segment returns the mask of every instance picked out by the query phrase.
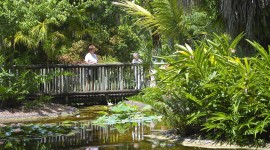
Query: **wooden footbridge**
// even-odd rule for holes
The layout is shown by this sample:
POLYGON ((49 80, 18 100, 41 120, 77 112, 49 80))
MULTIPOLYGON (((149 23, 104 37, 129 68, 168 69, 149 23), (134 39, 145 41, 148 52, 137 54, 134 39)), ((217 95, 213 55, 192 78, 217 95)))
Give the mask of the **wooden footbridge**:
POLYGON ((84 102, 99 103, 103 100, 104 102, 124 99, 128 96, 137 94, 141 89, 147 86, 147 78, 145 66, 142 64, 118 63, 112 64, 102 64, 84 65, 86 64, 70 65, 63 64, 59 65, 35 65, 27 66, 26 69, 29 69, 39 75, 45 76, 49 76, 49 74, 57 74, 40 84, 39 90, 34 93, 31 93, 31 95, 48 95, 61 102, 66 102, 70 101, 74 102, 84 102))

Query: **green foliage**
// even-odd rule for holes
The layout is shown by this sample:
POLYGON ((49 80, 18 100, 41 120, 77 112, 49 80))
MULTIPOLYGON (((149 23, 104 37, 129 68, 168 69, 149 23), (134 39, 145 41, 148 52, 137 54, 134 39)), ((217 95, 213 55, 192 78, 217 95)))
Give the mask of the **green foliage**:
POLYGON ((208 135, 209 138, 224 140, 242 145, 248 145, 252 143, 257 146, 269 141, 270 124, 269 115, 269 82, 269 64, 270 56, 266 50, 256 42, 249 42, 259 53, 258 57, 248 58, 239 58, 235 56, 236 46, 245 34, 239 34, 235 40, 229 40, 228 36, 214 34, 214 38, 195 43, 195 51, 188 45, 176 45, 177 52, 172 55, 163 58, 168 64, 168 66, 156 68, 157 72, 154 77, 158 80, 157 87, 144 89, 140 95, 133 98, 152 105, 156 111, 162 114, 183 134, 189 135, 196 132, 202 135, 208 135))
POLYGON ((153 43, 159 43, 160 41, 160 36, 163 36, 168 39, 177 40, 182 40, 185 36, 186 32, 185 27, 183 23, 183 10, 182 5, 179 4, 178 0, 157 0, 155 1, 150 2, 151 8, 152 9, 148 10, 132 2, 128 1, 121 2, 119 3, 117 2, 113 3, 119 6, 120 6, 131 15, 135 16, 134 21, 137 25, 141 26, 146 29, 149 30, 152 35, 153 45, 155 49, 159 48, 153 43), (154 40, 153 36, 157 35, 155 36, 159 38, 154 40))
POLYGON ((143 37, 145 38, 142 38, 141 47, 137 52, 138 52, 140 56, 144 63, 149 64, 150 64, 150 63, 152 60, 152 43, 150 42, 149 41, 147 37, 143 37))
POLYGON ((0 15, 1 21, 4 21, 0 28, 4 29, 1 33, 3 39, 6 43, 4 49, 12 49, 13 53, 9 54, 12 56, 5 55, 5 57, 15 57, 15 50, 19 52, 19 56, 22 53, 29 53, 33 55, 37 55, 43 58, 42 55, 48 56, 44 59, 54 60, 59 53, 61 46, 65 43, 72 33, 76 36, 76 31, 79 27, 83 26, 83 21, 87 19, 85 12, 86 8, 99 1, 82 1, 74 3, 69 3, 69 1, 63 0, 59 1, 55 0, 47 1, 44 0, 40 1, 30 1, 26 2, 22 1, 10 1, 6 0, 0 3, 0 9, 1 7, 0 15), (25 52, 24 50, 26 46, 27 50, 25 52), (12 31, 10 32, 4 32, 6 31, 12 31))
POLYGON ((136 19, 136 23, 146 28, 154 30, 154 33, 161 33, 167 35, 165 36, 174 37, 178 37, 180 33, 181 35, 183 32, 183 24, 181 24, 183 11, 183 10, 180 4, 179 6, 178 0, 156 0, 158 1, 153 1, 151 4, 153 8, 152 11, 154 12, 152 13, 149 11, 138 5, 128 1, 126 1, 122 3, 114 3, 116 4, 123 7, 125 9, 131 14, 135 15, 140 17, 136 19))
POLYGON ((72 42, 72 47, 68 49, 63 47, 62 46, 61 54, 62 55, 58 56, 58 61, 59 61, 64 64, 75 64, 82 63, 84 62, 83 57, 84 59, 84 53, 86 49, 87 51, 89 44, 90 43, 83 40, 81 40, 73 43, 72 42))
MULTIPOLYGON (((174 0, 158 0, 154 1, 147 1, 145 2, 137 1, 138 4, 129 1, 117 2, 113 3, 121 7, 130 14, 134 16, 133 20, 137 25, 141 26, 150 32, 152 36, 153 48, 152 47, 153 52, 152 53, 156 55, 166 55, 168 51, 171 53, 175 51, 174 44, 175 40, 179 43, 186 43, 184 42, 192 43, 192 40, 200 39, 204 37, 209 31, 213 32, 212 23, 216 18, 216 14, 210 14, 208 9, 201 9, 201 7, 209 7, 205 4, 199 5, 199 8, 193 8, 193 5, 189 6, 185 6, 184 1, 174 0), (165 49, 161 45, 165 45, 169 47, 165 49)), ((211 2, 211 6, 216 4, 216 2, 211 2)), ((197 3, 203 3, 202 1, 197 3)), ((218 11, 215 8, 214 11, 218 11)))
POLYGON ((24 103, 26 103, 25 106, 28 107, 34 106, 37 107, 44 102, 48 102, 50 99, 50 97, 45 95, 37 98, 36 100, 32 101, 30 101, 26 99, 27 95, 35 93, 39 88, 40 84, 49 81, 55 76, 62 74, 59 72, 50 73, 45 75, 39 75, 39 74, 26 69, 20 68, 22 69, 13 69, 15 70, 13 73, 11 68, 11 72, 3 68, 1 68, 0 77, 0 107, 19 107, 24 103))
POLYGON ((130 53, 133 51, 138 51, 141 41, 135 28, 129 23, 131 23, 125 14, 112 5, 111 1, 92 0, 71 2, 64 0, 59 1, 55 0, 49 1, 30 1, 26 3, 23 1, 5 1, 0 3, 0 21, 4 21, 0 26, 1 42, 0 47, 5 58, 15 58, 15 63, 18 64, 44 63, 46 61, 66 63, 81 63, 85 54, 87 53, 87 49, 85 43, 96 45, 99 49, 98 54, 102 56, 109 55, 120 61, 130 61, 130 53))
POLYGON ((113 52, 111 55, 116 58, 120 61, 123 62, 127 62, 131 61, 131 59, 130 54, 135 51, 138 51, 141 45, 141 41, 137 34, 133 31, 135 28, 131 26, 126 24, 127 25, 120 25, 117 29, 117 33, 116 31, 115 35, 110 38, 110 43, 112 44, 113 48, 113 52))
POLYGON ((203 35, 207 34, 207 33, 209 30, 210 24, 212 20, 210 19, 209 18, 207 12, 198 10, 193 10, 190 12, 186 13, 183 17, 183 24, 185 24, 186 29, 188 33, 188 36, 186 37, 194 39, 199 38, 203 35))
MULTIPOLYGON (((130 97, 127 99, 131 100, 140 101, 149 105, 153 107, 151 110, 152 111, 158 115, 164 116, 163 120, 170 126, 176 127, 180 130, 183 131, 185 130, 182 124, 185 123, 180 119, 185 119, 183 118, 179 118, 179 115, 175 115, 176 111, 178 108, 174 108, 170 106, 176 104, 170 101, 169 97, 166 96, 166 89, 164 89, 157 87, 153 87, 151 88, 147 88, 143 89, 141 93, 135 96, 130 97)), ((175 107, 179 107, 176 105, 175 105, 175 107)))
POLYGON ((5 59, 3 55, 0 55, 0 64, 3 64, 5 61, 5 59))
POLYGON ((113 57, 110 55, 107 55, 99 57, 99 63, 112 63, 119 62, 119 60, 117 58, 113 57))
POLYGON ((40 79, 36 76, 38 78, 35 78, 35 75, 29 71, 24 72, 18 75, 17 74, 9 73, 5 70, 2 67, 2 71, 0 75, 1 95, 1 99, 0 97, 1 102, 1 106, 9 105, 5 103, 9 103, 11 105, 18 105, 18 102, 23 101, 25 98, 25 96, 36 89, 37 89, 37 83, 40 79))
POLYGON ((136 111, 136 108, 135 107, 131 107, 124 103, 121 103, 111 108, 112 113, 118 113, 123 114, 130 113, 136 111))

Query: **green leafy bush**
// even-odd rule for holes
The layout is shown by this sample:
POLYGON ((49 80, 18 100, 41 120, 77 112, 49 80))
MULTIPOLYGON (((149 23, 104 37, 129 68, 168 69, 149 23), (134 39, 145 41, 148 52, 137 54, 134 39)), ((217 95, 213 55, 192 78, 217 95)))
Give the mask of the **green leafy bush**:
POLYGON ((29 92, 33 91, 38 86, 34 84, 36 83, 34 82, 37 81, 32 79, 36 79, 30 71, 28 71, 24 72, 19 75, 13 74, 15 73, 10 73, 7 71, 3 69, 2 68, 2 72, 0 74, 0 94, 1 92, 0 98, 1 102, 1 106, 15 106, 20 104, 18 103, 22 101, 25 99, 25 95, 29 94, 29 92))
POLYGON ((269 84, 270 74, 269 70, 270 64, 270 56, 266 50, 256 42, 247 41, 259 52, 258 57, 246 58, 239 58, 235 56, 236 48, 237 43, 243 38, 244 34, 242 33, 233 40, 231 40, 225 35, 218 35, 214 34, 212 39, 202 41, 195 43, 196 46, 194 51, 189 45, 176 45, 178 51, 172 55, 163 58, 169 64, 162 67, 156 68, 157 72, 154 77, 159 81, 156 87, 144 89, 141 94, 130 99, 142 101, 152 105, 157 112, 163 114, 171 124, 178 129, 184 135, 197 134, 206 135, 210 138, 245 145, 252 143, 257 146, 262 144, 267 141, 270 141, 269 134, 270 130, 269 123, 270 110, 269 100, 270 96, 269 91, 269 84))
POLYGON ((23 103, 27 108, 27 106, 31 107, 31 105, 35 104, 35 106, 43 102, 46 102, 50 100, 50 97, 46 96, 42 96, 33 101, 29 101, 27 98, 27 95, 32 94, 38 91, 40 83, 43 83, 50 80, 53 77, 59 74, 60 73, 53 73, 45 75, 40 75, 36 73, 26 69, 20 68, 22 69, 13 69, 16 71, 12 71, 12 69, 8 70, 1 68, 0 77, 0 107, 20 107, 23 103))

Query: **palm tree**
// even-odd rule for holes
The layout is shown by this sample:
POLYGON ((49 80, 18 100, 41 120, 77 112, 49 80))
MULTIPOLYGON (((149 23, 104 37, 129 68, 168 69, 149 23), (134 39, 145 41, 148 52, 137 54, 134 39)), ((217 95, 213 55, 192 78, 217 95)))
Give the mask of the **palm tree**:
POLYGON ((35 49, 41 46, 43 49, 46 55, 48 60, 54 60, 57 55, 57 54, 59 51, 60 50, 56 49, 56 45, 64 39, 65 39, 65 35, 64 35, 58 31, 54 31, 48 26, 52 25, 52 23, 49 19, 45 19, 44 22, 40 22, 36 25, 32 27, 29 31, 29 33, 23 33, 22 31, 18 31, 15 36, 15 43, 22 43, 28 47, 28 48, 35 49))
POLYGON ((36 1, 28 4, 29 10, 25 15, 26 17, 23 22, 21 22, 23 28, 16 32, 15 39, 15 43, 25 45, 28 49, 37 50, 44 54, 46 54, 44 58, 48 61, 54 61, 58 57, 60 52, 61 46, 66 45, 70 42, 76 38, 80 38, 87 32, 86 28, 83 24, 84 20, 86 20, 86 16, 85 12, 88 5, 83 2, 81 2, 75 5, 63 0, 61 1, 54 0, 50 1, 42 0, 44 1, 36 1))
POLYGON ((151 3, 152 8, 151 12, 140 6, 134 3, 129 1, 119 2, 115 2, 113 3, 124 8, 128 13, 137 17, 136 20, 136 24, 137 24, 151 31, 152 35, 153 44, 154 50, 156 50, 160 48, 160 41, 161 35, 163 36, 171 42, 169 43, 172 49, 174 49, 174 42, 176 39, 179 43, 183 41, 183 37, 187 34, 185 29, 186 29, 185 25, 183 23, 183 10, 181 2, 178 0, 156 0, 151 3))

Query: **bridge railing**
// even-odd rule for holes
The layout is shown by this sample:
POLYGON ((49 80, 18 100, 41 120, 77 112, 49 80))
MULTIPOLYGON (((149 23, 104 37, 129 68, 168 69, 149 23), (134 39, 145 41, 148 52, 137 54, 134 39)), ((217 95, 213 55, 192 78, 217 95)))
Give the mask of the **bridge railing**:
MULTIPOLYGON (((145 69, 142 64, 118 63, 112 64, 97 64, 89 65, 85 64, 71 65, 62 64, 56 65, 31 65, 23 68, 29 69, 39 75, 44 75, 56 73, 62 73, 62 74, 55 76, 50 80, 40 84, 39 91, 36 93, 61 94, 70 93, 68 94, 77 93, 95 93, 114 92, 137 91, 144 87, 146 83, 146 73, 145 69)), ((14 71, 19 70, 21 66, 16 66, 14 71)))

